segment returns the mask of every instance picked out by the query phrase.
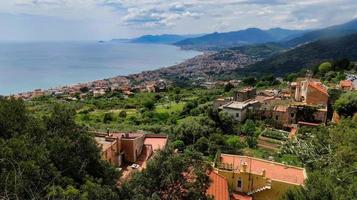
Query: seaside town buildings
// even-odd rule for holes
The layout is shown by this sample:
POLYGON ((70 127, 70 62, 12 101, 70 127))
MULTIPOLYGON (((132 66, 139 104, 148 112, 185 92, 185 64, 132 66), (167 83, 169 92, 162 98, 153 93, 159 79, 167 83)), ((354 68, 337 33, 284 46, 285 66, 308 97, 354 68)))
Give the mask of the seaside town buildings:
POLYGON ((264 119, 268 119, 272 120, 277 128, 290 128, 295 127, 298 125, 315 125, 327 123, 327 108, 329 97, 326 86, 325 86, 320 82, 307 77, 303 79, 298 79, 297 82, 290 83, 289 90, 281 91, 273 90, 257 91, 253 88, 245 88, 241 90, 235 91, 233 97, 223 98, 221 97, 214 101, 213 106, 224 111, 233 116, 236 120, 240 122, 244 121, 248 118, 264 119))

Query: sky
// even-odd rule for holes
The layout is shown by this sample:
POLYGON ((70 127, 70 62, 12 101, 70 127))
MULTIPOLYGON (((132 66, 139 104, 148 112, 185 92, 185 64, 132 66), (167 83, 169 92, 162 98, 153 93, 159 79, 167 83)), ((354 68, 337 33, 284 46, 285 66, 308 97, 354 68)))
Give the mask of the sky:
POLYGON ((345 22, 357 18, 357 0, 0 0, 0 40, 107 40, 115 38, 131 38, 146 34, 191 34, 232 31, 253 27, 265 29, 279 27, 293 29, 315 29, 345 22))

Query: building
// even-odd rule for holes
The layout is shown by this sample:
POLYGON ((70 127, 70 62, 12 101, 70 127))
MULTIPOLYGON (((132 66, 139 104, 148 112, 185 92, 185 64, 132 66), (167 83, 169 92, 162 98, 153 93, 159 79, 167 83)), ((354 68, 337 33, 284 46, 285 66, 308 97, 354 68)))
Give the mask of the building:
POLYGON ((341 80, 340 83, 340 89, 347 91, 353 90, 353 82, 350 80, 341 80))
POLYGON ((215 169, 218 174, 226 178, 229 187, 233 192, 233 194, 247 196, 247 195, 251 197, 255 200, 271 200, 280 199, 287 190, 299 186, 304 185, 304 182, 307 178, 305 169, 293 166, 286 165, 279 163, 256 158, 244 156, 225 154, 221 154, 219 162, 215 169))
POLYGON ((234 95, 233 100, 235 101, 242 102, 246 101, 250 99, 254 99, 256 95, 256 89, 254 88, 244 88, 246 89, 239 90, 234 92, 234 95))
POLYGON ((245 120, 248 117, 249 113, 252 113, 259 108, 259 101, 258 101, 254 99, 251 99, 243 102, 235 101, 229 102, 229 103, 222 106, 219 108, 221 109, 229 114, 234 117, 237 121, 241 122, 245 120))
POLYGON ((220 107, 229 103, 233 100, 232 97, 225 97, 227 98, 223 97, 221 97, 217 98, 217 99, 213 101, 213 108, 218 109, 220 107))
POLYGON ((142 155, 144 159, 148 159, 154 152, 165 148, 167 141, 167 136, 163 135, 154 134, 134 133, 95 133, 95 139, 97 143, 101 149, 101 156, 103 160, 106 160, 113 165, 119 167, 125 162, 129 163, 133 163, 139 160, 142 155))
POLYGON ((291 86, 296 86, 291 89, 295 89, 294 96, 295 101, 299 102, 303 102, 307 104, 320 105, 328 106, 327 105, 329 96, 326 87, 320 82, 316 80, 313 80, 309 78, 304 79, 306 80, 301 80, 296 82, 296 84, 291 84, 291 86))

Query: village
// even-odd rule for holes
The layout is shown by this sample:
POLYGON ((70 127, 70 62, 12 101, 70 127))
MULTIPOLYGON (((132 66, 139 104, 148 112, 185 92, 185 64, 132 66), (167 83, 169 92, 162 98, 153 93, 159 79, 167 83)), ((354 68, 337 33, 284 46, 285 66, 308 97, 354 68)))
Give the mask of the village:
MULTIPOLYGON (((295 138, 301 127, 312 127, 323 126, 327 123, 329 116, 329 100, 328 87, 307 73, 306 77, 297 78, 295 82, 289 82, 287 88, 281 89, 257 89, 253 87, 244 87, 233 91, 233 96, 220 97, 213 101, 213 108, 227 113, 238 122, 242 123, 248 119, 263 120, 269 120, 270 122, 258 137, 257 144, 258 148, 266 149, 272 151, 278 151, 284 143, 295 138)), ((243 200, 280 199, 285 192, 294 187, 304 185, 304 181, 308 178, 304 168, 276 162, 271 159, 263 159, 250 156, 219 153, 212 164, 212 170, 209 174, 211 183, 206 193, 218 200, 243 200)), ((109 129, 105 132, 94 132, 95 139, 102 152, 102 159, 107 161, 118 169, 122 174, 118 181, 118 186, 129 180, 133 174, 144 169, 147 163, 158 152, 166 148, 169 138, 166 134, 151 134, 143 132, 114 132, 109 129)), ((142 87, 141 92, 157 92, 164 91, 167 86, 166 82, 161 81, 142 87)), ((351 80, 343 80, 335 87, 339 90, 348 91, 356 90, 357 82, 352 76, 351 80)), ((219 81, 212 83, 203 82, 201 86, 210 88, 221 85, 230 84, 239 85, 240 81, 233 80, 228 82, 219 81)), ((333 112, 332 123, 338 123, 339 119, 338 113, 333 112)), ((136 90, 128 89, 122 93, 129 95, 136 90)), ((102 82, 103 95, 105 94, 107 83, 102 82)), ((93 96, 98 93, 90 89, 86 92, 93 92, 93 96)), ((81 85, 76 88, 85 87, 81 85)), ((80 88, 76 92, 81 92, 80 88)))

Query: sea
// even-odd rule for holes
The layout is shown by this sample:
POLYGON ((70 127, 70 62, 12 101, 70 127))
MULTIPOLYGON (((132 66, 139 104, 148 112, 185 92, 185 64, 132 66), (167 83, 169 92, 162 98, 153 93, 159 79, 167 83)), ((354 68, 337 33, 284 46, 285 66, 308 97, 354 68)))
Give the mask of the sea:
POLYGON ((46 89, 73 84, 80 83, 123 75, 127 75, 174 65, 193 57, 203 53, 195 51, 182 50, 176 46, 157 44, 142 44, 118 42, 107 42, 87 41, 85 42, 0 42, 0 95, 8 95, 38 89, 46 89))

